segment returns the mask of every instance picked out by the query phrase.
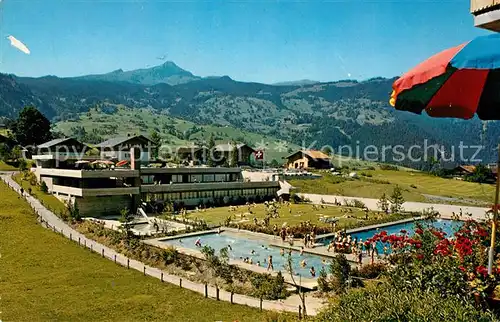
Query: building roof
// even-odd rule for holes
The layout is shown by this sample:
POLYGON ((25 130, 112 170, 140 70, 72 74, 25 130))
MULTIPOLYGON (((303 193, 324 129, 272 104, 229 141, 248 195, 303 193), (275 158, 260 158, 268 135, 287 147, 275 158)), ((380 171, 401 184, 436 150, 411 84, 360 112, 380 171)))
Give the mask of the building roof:
POLYGON ((77 140, 73 138, 69 137, 68 138, 64 138, 54 139, 50 141, 38 145, 38 148, 49 148, 60 144, 70 140, 73 140, 81 144, 78 140, 77 140))
POLYGON ((461 165, 456 168, 457 170, 461 170, 466 172, 469 173, 473 173, 475 171, 476 167, 473 165, 461 165))
MULTIPOLYGON (((215 150, 217 151, 224 152, 229 152, 233 151, 234 147, 234 145, 230 143, 226 143, 224 144, 219 144, 215 146, 215 150)), ((255 151, 255 150, 246 144, 242 143, 239 143, 235 145, 238 150, 245 146, 253 151, 255 151)))
POLYGON ((287 159, 299 153, 306 155, 314 159, 330 159, 330 157, 326 154, 320 151, 316 150, 300 150, 296 152, 295 152, 290 155, 286 157, 287 159))
POLYGON ((95 146, 98 147, 114 147, 123 144, 128 141, 132 139, 138 138, 142 139, 146 141, 152 142, 151 140, 143 135, 137 135, 133 136, 125 136, 112 138, 100 143, 95 146))

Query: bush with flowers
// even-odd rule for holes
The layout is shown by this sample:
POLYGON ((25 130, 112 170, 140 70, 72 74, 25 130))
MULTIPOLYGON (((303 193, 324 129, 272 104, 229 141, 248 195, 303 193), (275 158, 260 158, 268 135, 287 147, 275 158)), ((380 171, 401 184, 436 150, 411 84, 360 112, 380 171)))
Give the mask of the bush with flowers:
POLYGON ((371 243, 384 243, 390 246, 392 253, 388 259, 394 266, 392 271, 389 275, 392 283, 400 288, 419 288, 423 290, 431 290, 439 292, 443 296, 453 296, 465 298, 469 298, 473 295, 492 296, 496 287, 500 282, 500 270, 496 264, 493 270, 493 274, 488 275, 487 267, 490 227, 488 222, 481 222, 469 220, 464 222, 460 229, 451 236, 447 236, 445 232, 428 224, 418 224, 414 235, 410 236, 406 231, 402 231, 398 234, 389 235, 384 231, 379 232, 366 242, 371 243))

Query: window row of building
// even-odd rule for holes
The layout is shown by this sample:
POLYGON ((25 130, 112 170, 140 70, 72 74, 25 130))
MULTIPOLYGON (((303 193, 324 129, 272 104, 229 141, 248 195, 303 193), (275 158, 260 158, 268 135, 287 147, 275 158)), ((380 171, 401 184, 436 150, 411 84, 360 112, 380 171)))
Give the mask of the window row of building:
POLYGON ((223 173, 221 174, 166 174, 144 175, 141 176, 141 180, 142 184, 152 184, 156 183, 161 182, 161 184, 178 183, 197 183, 220 182, 234 182, 240 180, 240 174, 234 173, 223 173))
POLYGON ((197 191, 175 192, 146 193, 141 193, 142 200, 147 201, 157 200, 174 201, 178 200, 199 199, 208 199, 230 197, 234 198, 242 196, 242 197, 255 196, 275 196, 278 188, 252 188, 248 189, 217 190, 197 191))

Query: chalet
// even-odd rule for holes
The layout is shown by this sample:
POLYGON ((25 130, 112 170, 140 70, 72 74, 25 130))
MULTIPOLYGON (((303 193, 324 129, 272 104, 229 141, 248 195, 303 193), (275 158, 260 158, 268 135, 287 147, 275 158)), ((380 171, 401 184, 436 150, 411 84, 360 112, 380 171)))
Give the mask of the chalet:
POLYGON ((454 168, 452 172, 454 176, 462 177, 468 175, 473 174, 475 170, 476 167, 473 165, 461 165, 454 168))
POLYGON ((176 149, 176 154, 179 160, 183 161, 192 162, 200 164, 204 164, 209 156, 209 152, 207 147, 201 146, 181 146, 176 149))
POLYGON ((235 144, 228 143, 226 144, 220 144, 215 146, 213 154, 217 164, 223 164, 227 161, 229 164, 231 157, 235 147, 238 155, 237 159, 238 165, 248 165, 250 162, 250 156, 256 151, 246 144, 241 143, 235 144))
POLYGON ((292 154, 287 157, 286 168, 291 169, 307 169, 311 168, 318 169, 327 169, 331 168, 331 161, 329 156, 324 153, 320 151, 314 150, 300 150, 292 154))
POLYGON ((106 159, 110 159, 122 161, 123 160, 131 161, 131 155, 132 151, 135 151, 135 161, 148 162, 154 159, 154 150, 157 148, 153 142, 148 138, 143 135, 129 136, 118 137, 110 139, 98 144, 97 147, 100 151, 101 158, 106 159), (134 150, 130 149, 134 148, 134 150))

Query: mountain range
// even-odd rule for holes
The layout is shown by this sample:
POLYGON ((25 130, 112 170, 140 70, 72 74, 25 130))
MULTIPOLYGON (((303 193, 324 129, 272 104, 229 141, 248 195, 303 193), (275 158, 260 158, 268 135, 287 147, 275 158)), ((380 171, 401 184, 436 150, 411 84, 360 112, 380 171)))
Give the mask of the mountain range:
MULTIPOLYGON (((465 145, 475 145, 480 144, 485 146, 480 155, 487 162, 495 159, 496 145, 500 136, 500 128, 494 121, 486 124, 477 119, 467 121, 451 119, 434 119, 426 116, 397 111, 387 104, 394 78, 375 78, 364 81, 347 80, 321 83, 307 80, 270 85, 260 83, 236 81, 227 76, 217 77, 198 77, 170 62, 147 69, 127 71, 120 70, 105 74, 65 78, 50 76, 34 78, 0 74, 0 116, 14 117, 24 105, 33 104, 55 123, 72 122, 77 125, 90 110, 101 111, 105 114, 113 113, 116 106, 150 111, 155 114, 181 119, 203 126, 229 127, 297 144, 319 148, 324 145, 331 145, 335 152, 339 146, 348 145, 362 149, 373 144, 379 149, 386 146, 404 145, 407 149, 412 145, 441 145, 449 152, 454 145, 456 155, 460 141, 465 145)), ((97 133, 104 137, 114 133, 97 133)), ((456 163, 464 163, 464 160, 452 160, 456 163)), ((169 130, 159 128, 165 135, 169 130)), ((408 160, 404 165, 413 165, 408 160)), ((183 134, 183 139, 191 139, 183 134)), ((473 154, 465 151, 465 156, 473 154)), ((422 151, 413 154, 423 155, 422 151)))

